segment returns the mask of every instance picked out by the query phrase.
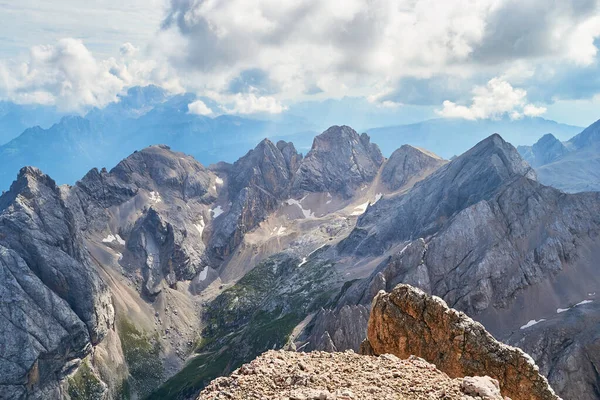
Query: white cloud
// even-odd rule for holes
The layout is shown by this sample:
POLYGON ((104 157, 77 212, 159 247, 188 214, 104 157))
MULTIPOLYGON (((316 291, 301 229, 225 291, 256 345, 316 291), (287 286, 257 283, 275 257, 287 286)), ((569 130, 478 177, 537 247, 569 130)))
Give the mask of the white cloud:
POLYGON ((0 62, 0 98, 20 103, 36 103, 56 106, 65 111, 82 111, 95 106, 100 107, 117 100, 117 95, 127 87, 154 83, 174 91, 180 90, 181 86, 168 67, 159 65, 156 61, 145 61, 132 58, 137 49, 130 43, 123 44, 122 51, 127 57, 120 60, 113 58, 97 60, 80 39, 65 38, 52 45, 44 45, 34 46, 25 60, 18 62, 0 62))
POLYGON ((120 48, 120 52, 122 56, 126 57, 130 57, 134 56, 138 54, 140 49, 129 42, 125 42, 120 48))
POLYGON ((461 105, 459 93, 493 76, 527 90, 535 101, 541 98, 527 83, 540 78, 539 69, 546 64, 558 72, 565 65, 575 68, 592 68, 598 61, 597 40, 600 36, 599 0, 549 3, 545 0, 254 0, 171 0, 162 29, 156 34, 166 0, 105 1, 110 7, 101 8, 72 0, 41 3, 31 0, 23 0, 18 5, 0 4, 0 12, 9 16, 0 32, 17 32, 17 24, 32 28, 6 47, 13 50, 41 37, 54 43, 57 34, 91 38, 85 45, 71 39, 62 40, 53 46, 36 47, 29 59, 21 63, 0 61, 0 97, 20 102, 41 102, 67 109, 79 109, 106 104, 125 88, 133 85, 155 83, 173 91, 189 90, 203 96, 217 92, 221 97, 222 111, 240 113, 281 113, 293 101, 357 96, 365 98, 383 108, 393 108, 405 104, 431 105, 447 98, 442 115, 470 118, 515 112, 525 115, 525 104, 518 103, 519 88, 503 94, 485 85, 481 94, 473 93, 473 105, 461 105), (245 87, 255 87, 250 93, 233 93, 231 83, 248 71, 265 73, 256 86, 250 80, 245 87), (425 79, 440 83, 427 87, 425 79), (60 33, 49 28, 61 25, 60 33), (114 21, 113 26, 107 27, 106 21, 114 21), (144 18, 131 19, 141 13, 144 18), (407 79, 417 82, 408 86, 407 79))
POLYGON ((188 105, 188 112, 191 114, 201 115, 206 116, 213 114, 213 112, 203 101, 199 100, 193 102, 188 105))
POLYGON ((258 96, 253 93, 239 93, 227 99, 222 98, 221 101, 231 105, 222 106, 223 111, 229 114, 256 114, 260 113, 275 114, 281 113, 287 109, 287 107, 283 106, 278 100, 271 96, 258 96))
POLYGON ((484 86, 478 86, 473 89, 473 95, 471 105, 467 106, 457 104, 454 102, 447 100, 443 102, 443 108, 436 111, 440 115, 447 118, 460 118, 472 120, 491 118, 497 118, 507 114, 514 119, 520 119, 522 115, 531 116, 538 116, 546 112, 545 107, 537 107, 531 104, 527 104, 527 93, 524 89, 515 88, 508 82, 499 78, 493 78, 484 86))
POLYGON ((539 107, 532 104, 527 104, 523 109, 523 113, 525 116, 536 117, 544 114, 548 111, 546 107, 539 107))
POLYGON ((178 33, 182 39, 172 59, 179 67, 198 72, 205 80, 197 89, 220 91, 243 70, 253 68, 268 71, 269 77, 282 91, 275 95, 280 99, 296 99, 307 93, 316 81, 320 90, 315 95, 322 97, 353 95, 368 96, 373 88, 384 82, 394 82, 404 77, 428 78, 441 74, 466 78, 483 73, 489 76, 498 76, 514 63, 520 63, 523 70, 532 70, 534 65, 551 61, 588 64, 596 57, 595 39, 600 36, 600 26, 597 0, 592 0, 575 4, 568 2, 549 3, 543 0, 453 0, 356 0, 304 1, 286 0, 226 1, 207 0, 203 1, 173 1, 165 26, 168 33, 178 33))

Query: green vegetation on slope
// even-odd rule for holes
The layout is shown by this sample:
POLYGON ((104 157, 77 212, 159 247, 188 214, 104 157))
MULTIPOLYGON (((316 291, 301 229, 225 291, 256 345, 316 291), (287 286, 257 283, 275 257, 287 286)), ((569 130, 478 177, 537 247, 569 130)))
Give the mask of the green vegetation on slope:
POLYGON ((122 396, 126 399, 131 393, 126 392, 134 392, 140 397, 146 396, 156 389, 159 384, 164 381, 164 371, 162 362, 160 357, 161 347, 157 337, 150 336, 145 333, 140 331, 128 320, 121 318, 118 325, 122 349, 129 371, 130 377, 125 385, 123 385, 122 396))
POLYGON ((68 378, 68 393, 72 400, 87 400, 102 399, 105 389, 104 385, 102 383, 94 373, 89 365, 89 361, 85 359, 74 375, 68 378))
POLYGON ((252 360, 267 350, 285 346, 295 326, 301 322, 307 314, 324 305, 340 288, 332 283, 337 282, 333 265, 326 261, 312 260, 301 266, 297 258, 281 254, 272 257, 259 264, 236 284, 222 293, 210 304, 204 316, 206 323, 197 353, 180 372, 171 378, 148 398, 151 399, 183 399, 194 395, 216 377, 229 373, 243 364, 252 360))

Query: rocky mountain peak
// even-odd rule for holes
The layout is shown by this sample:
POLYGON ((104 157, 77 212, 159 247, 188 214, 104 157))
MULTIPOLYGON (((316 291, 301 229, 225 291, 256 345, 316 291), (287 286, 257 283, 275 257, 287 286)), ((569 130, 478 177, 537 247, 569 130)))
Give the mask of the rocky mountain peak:
POLYGON ((456 159, 460 160, 479 163, 481 167, 487 167, 491 165, 501 179, 517 176, 525 176, 531 179, 535 179, 535 173, 531 167, 523 160, 514 146, 504 140, 499 134, 495 133, 482 141, 465 153, 456 159))
POLYGON ((280 139, 276 145, 283 155, 286 162, 289 170, 294 173, 296 172, 299 166, 302 159, 302 155, 298 153, 293 143, 291 142, 286 142, 280 139))
POLYGON ((556 395, 531 358, 520 349, 504 345, 489 334, 483 326, 462 313, 448 307, 442 299, 430 296, 410 285, 400 284, 391 293, 381 292, 374 298, 368 326, 368 338, 360 349, 366 354, 393 354, 402 359, 412 356, 420 357, 433 364, 451 377, 477 376, 486 375, 497 380, 503 395, 515 400, 560 400, 556 395))
POLYGON ((228 187, 231 203, 229 210, 224 216, 216 220, 211 243, 211 247, 219 258, 227 255, 240 243, 245 232, 252 230, 272 212, 278 208, 283 200, 289 197, 290 187, 294 174, 301 157, 291 143, 280 142, 277 146, 269 139, 265 139, 232 165, 215 166, 215 170, 228 174, 228 187))
POLYGON ((426 361, 415 357, 403 360, 389 354, 378 357, 359 355, 352 352, 336 353, 316 352, 302 353, 270 350, 251 362, 234 371, 231 376, 216 379, 206 389, 201 392, 197 400, 222 400, 229 399, 244 400, 249 398, 310 400, 315 399, 391 399, 422 400, 426 399, 465 400, 504 400, 498 387, 498 382, 488 377, 479 377, 451 378, 426 361))
POLYGON ((404 145, 393 152, 389 159, 385 162, 381 175, 382 182, 391 190, 396 190, 406 185, 412 180, 416 181, 426 173, 436 169, 447 162, 436 155, 425 150, 408 145, 404 145))
POLYGON ((578 149, 582 149, 589 146, 600 146, 600 119, 591 125, 586 128, 582 132, 571 139, 570 142, 578 149))
POLYGON ((482 200, 490 199, 503 187, 522 178, 535 179, 535 172, 520 156, 515 148, 495 133, 418 183, 406 194, 380 200, 372 206, 359 218, 355 230, 339 246, 342 251, 360 252, 365 251, 375 254, 379 254, 387 249, 391 244, 426 236, 436 231, 450 218, 458 212, 482 200))
POLYGON ((207 195, 211 180, 211 173, 201 164, 192 157, 179 152, 172 151, 167 145, 154 145, 134 153, 122 161, 110 171, 110 175, 124 184, 131 185, 136 188, 142 188, 150 191, 157 190, 166 190, 184 199, 199 198, 207 195))
POLYGON ((384 160, 382 155, 377 145, 371 143, 368 134, 360 135, 349 126, 332 126, 314 139, 313 146, 301 164, 293 183, 293 190, 296 195, 305 192, 326 192, 337 193, 345 197, 351 197, 354 191, 373 180, 384 160))
POLYGON ((537 167, 551 163, 561 158, 570 152, 569 151, 566 146, 553 135, 549 133, 540 138, 533 146, 519 146, 519 152, 528 163, 533 167, 537 167))
POLYGON ((29 199, 33 199, 41 190, 45 189, 58 194, 58 188, 54 180, 37 168, 35 167, 28 166, 22 168, 19 172, 17 178, 13 183, 9 191, 3 194, 0 198, 0 212, 13 202, 18 195, 22 196, 29 199))
POLYGON ((283 195, 288 190, 293 172, 289 166, 298 162, 293 160, 297 155, 293 146, 285 145, 280 148, 268 139, 263 139, 256 147, 234 163, 231 172, 232 182, 235 192, 251 184, 256 185, 263 188, 277 196, 283 195), (287 157, 283 154, 281 148, 287 152, 287 157))

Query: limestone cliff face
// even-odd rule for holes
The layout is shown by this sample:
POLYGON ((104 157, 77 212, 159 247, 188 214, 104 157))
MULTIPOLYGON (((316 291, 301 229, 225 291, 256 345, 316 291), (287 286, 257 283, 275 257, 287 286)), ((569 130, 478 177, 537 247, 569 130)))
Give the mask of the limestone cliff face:
POLYGON ((293 182, 293 192, 298 195, 308 192, 328 192, 338 194, 346 198, 350 198, 356 190, 373 180, 384 160, 382 155, 377 145, 370 142, 369 136, 365 134, 360 135, 349 126, 334 126, 315 138, 312 148, 301 164, 293 182))
POLYGON ((272 212, 278 208, 283 200, 289 197, 290 185, 301 158, 291 143, 280 142, 277 146, 269 140, 265 139, 231 166, 225 169, 228 179, 228 190, 231 203, 223 216, 215 220, 213 232, 210 245, 217 257, 221 259, 228 256, 241 241, 245 233, 252 230, 272 212))
POLYGON ((0 197, 0 263, 2 275, 0 289, 2 316, 2 345, 0 349, 0 388, 11 394, 8 398, 58 397, 60 380, 78 366, 82 358, 91 353, 92 346, 102 341, 114 325, 114 309, 111 296, 84 244, 71 211, 66 207, 60 192, 54 181, 37 169, 28 167, 22 169, 11 190, 0 197))
POLYGON ((487 375, 498 380, 503 394, 514 400, 554 400, 558 398, 531 358, 521 350, 503 344, 494 339, 482 326, 462 313, 450 308, 440 298, 429 296, 420 290, 405 284, 400 284, 390 293, 380 292, 374 299, 368 326, 368 339, 363 345, 363 352, 378 354, 390 353, 402 358, 407 358, 412 355, 424 358, 452 377, 476 375, 487 375))

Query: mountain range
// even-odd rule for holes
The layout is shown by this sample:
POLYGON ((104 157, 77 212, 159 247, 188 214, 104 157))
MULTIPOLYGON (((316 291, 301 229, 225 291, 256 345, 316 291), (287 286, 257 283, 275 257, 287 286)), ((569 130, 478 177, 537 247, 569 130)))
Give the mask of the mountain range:
POLYGON ((600 121, 597 121, 569 140, 562 142, 552 134, 546 134, 532 146, 519 146, 519 151, 528 162, 536 168, 540 182, 560 189, 567 192, 600 191, 600 121))
MULTIPOLYGON (((214 378, 228 374, 268 350, 284 348, 299 351, 358 351, 367 334, 373 299, 383 290, 392 293, 399 283, 413 285, 482 323, 496 338, 517 345, 532 355, 558 394, 564 398, 600 399, 596 344, 599 283, 596 259, 600 256, 600 192, 569 194, 539 182, 534 169, 498 133, 487 137, 451 161, 411 145, 400 146, 387 158, 367 133, 359 134, 348 126, 333 126, 315 138, 306 156, 299 153, 293 142, 264 140, 233 163, 219 162, 206 167, 191 156, 159 144, 132 153, 110 170, 93 168, 72 186, 58 184, 36 167, 23 167, 9 189, 0 198, 0 333, 6 340, 0 348, 1 398, 156 398, 188 398, 196 395, 214 378)), ((142 116, 149 127, 161 120, 159 105, 142 116)), ((78 118, 64 120, 93 135, 94 128, 78 118)), ((422 314, 423 329, 435 323, 429 316, 450 314, 446 311, 422 314)))
MULTIPOLYGON (((0 155, 3 161, 0 171, 0 189, 7 190, 20 168, 25 165, 36 166, 49 174, 60 184, 72 184, 90 169, 113 166, 132 152, 156 143, 166 144, 175 150, 187 152, 206 166, 220 161, 233 162, 245 154, 250 147, 265 137, 275 142, 279 140, 293 141, 297 150, 305 154, 310 150, 316 132, 327 126, 325 122, 345 119, 349 114, 368 128, 370 124, 388 124, 401 116, 408 121, 420 113, 401 110, 394 113, 363 104, 351 98, 315 104, 301 103, 291 107, 281 115, 264 116, 260 119, 234 115, 206 116, 189 113, 189 105, 199 99, 216 111, 219 105, 210 99, 189 94, 172 95, 157 86, 132 87, 116 101, 101 109, 95 107, 83 116, 62 114, 52 107, 21 106, 6 102, 0 104, 0 155), (371 110, 365 114, 353 113, 354 108, 371 110)), ((381 147, 382 154, 387 157, 402 144, 425 148, 447 158, 460 154, 492 133, 500 133, 511 143, 525 145, 533 143, 539 136, 551 132, 558 137, 565 139, 581 132, 582 128, 557 123, 540 118, 526 118, 519 120, 506 119, 469 121, 458 119, 434 119, 412 124, 370 129, 365 129, 381 147)))

